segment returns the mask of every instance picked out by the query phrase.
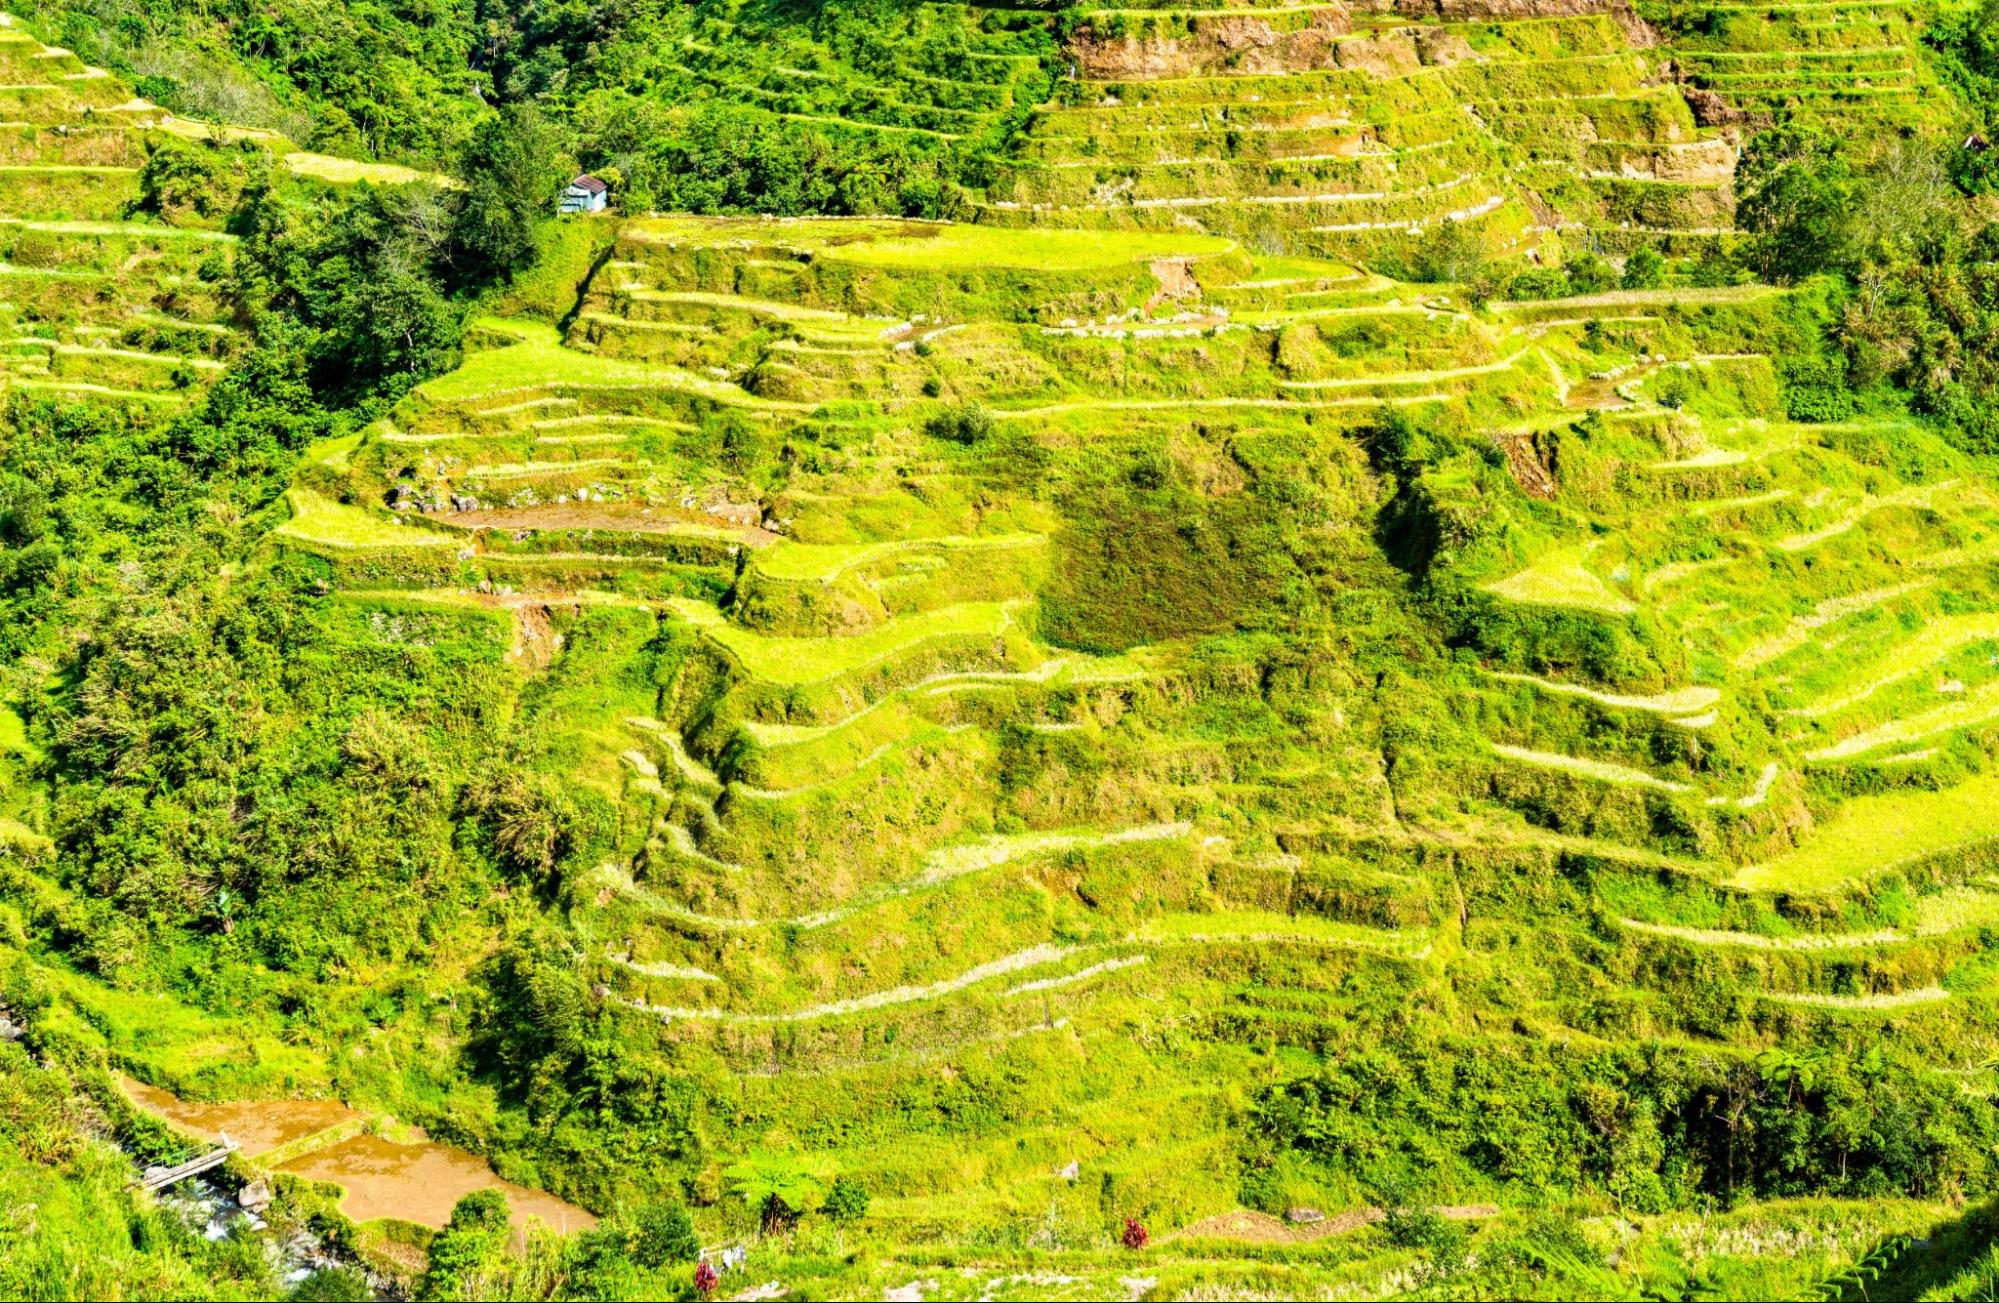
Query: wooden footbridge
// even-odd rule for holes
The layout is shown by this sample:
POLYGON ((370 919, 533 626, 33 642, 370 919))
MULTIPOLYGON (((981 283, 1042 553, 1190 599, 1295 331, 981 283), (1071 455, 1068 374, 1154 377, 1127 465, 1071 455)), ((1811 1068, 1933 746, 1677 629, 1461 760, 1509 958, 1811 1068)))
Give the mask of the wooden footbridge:
POLYGON ((148 1166, 136 1182, 147 1190, 157 1192, 190 1177, 206 1172, 222 1165, 240 1147, 225 1134, 220 1135, 220 1145, 215 1149, 173 1166, 148 1166))

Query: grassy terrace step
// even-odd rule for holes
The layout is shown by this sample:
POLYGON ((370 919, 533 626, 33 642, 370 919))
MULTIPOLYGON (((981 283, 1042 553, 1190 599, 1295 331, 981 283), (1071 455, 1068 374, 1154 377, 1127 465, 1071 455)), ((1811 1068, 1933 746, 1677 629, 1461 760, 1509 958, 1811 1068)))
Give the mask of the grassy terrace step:
POLYGON ((997 602, 965 603, 899 619, 854 637, 771 638, 731 625, 714 608, 684 601, 673 604, 675 613, 725 650, 750 676, 769 683, 804 687, 890 667, 902 656, 932 643, 964 644, 989 657, 1004 633, 1016 623, 1011 607, 997 602))
POLYGON ((1363 154, 1335 153, 1306 157, 1066 167, 1010 167, 995 194, 1004 194, 1010 202, 1086 206, 1099 194, 1116 193, 1118 202, 1156 202, 1169 205, 1191 203, 1184 195, 1213 196, 1215 201, 1270 202, 1324 191, 1345 190, 1383 194, 1393 190, 1421 190, 1462 175, 1468 167, 1480 171, 1492 161, 1491 151, 1484 142, 1465 140, 1401 151, 1387 150, 1363 154))
POLYGON ((310 545, 336 549, 417 548, 448 548, 457 541, 452 534, 410 526, 405 519, 342 504, 306 488, 291 489, 286 498, 291 517, 275 531, 278 535, 310 545))
POLYGON ((571 397, 590 392, 662 392, 700 409, 728 407, 776 412, 798 410, 797 406, 763 401, 735 386, 674 367, 656 367, 564 349, 553 326, 524 332, 517 342, 472 354, 458 371, 419 387, 414 396, 416 409, 442 420, 442 413, 475 405, 504 407, 548 397, 571 397))

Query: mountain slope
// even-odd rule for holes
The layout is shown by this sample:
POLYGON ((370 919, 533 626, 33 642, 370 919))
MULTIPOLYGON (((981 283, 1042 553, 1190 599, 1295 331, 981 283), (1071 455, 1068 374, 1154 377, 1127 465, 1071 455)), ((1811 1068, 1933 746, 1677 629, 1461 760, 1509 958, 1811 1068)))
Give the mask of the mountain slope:
MULTIPOLYGON (((929 5, 812 16, 697 8, 686 41, 643 46, 684 68, 606 101, 863 135, 935 135, 904 157, 931 189, 813 207, 944 208, 963 217, 603 214, 541 232, 544 261, 486 298, 455 359, 353 403, 245 514, 210 507, 225 569, 138 547, 116 582, 22 633, 0 722, 8 1001, 50 1063, 112 1067, 196 1098, 338 1097, 488 1154, 501 1174, 603 1213, 602 1232, 483 1259, 485 1292, 635 1297, 692 1287, 691 1263, 646 1259, 643 1208, 686 1200, 705 1244, 752 1240, 749 1274, 798 1293, 1118 1297, 1831 1293, 1882 1273, 1976 1281, 1971 1248, 1934 1263, 1901 1245, 1994 1175, 1991 734, 1999 713, 1999 497, 1972 406, 1993 284, 1977 210, 1915 151, 1957 124, 1900 8, 1836 5, 1668 14, 1573 4, 1383 10, 1242 6, 1024 14, 929 5)), ((32 300, 12 388, 137 405, 145 341, 89 342, 165 312, 181 244, 227 251, 228 169, 180 192, 125 162, 22 194, 18 235, 102 250, 116 295, 32 300), (130 220, 148 196, 179 224, 130 220)), ((119 100, 60 104, 36 149, 171 147, 227 159, 232 136, 119 100)), ((429 1233, 374 1224, 339 1235, 379 1271, 429 1233)), ((668 180, 578 134, 636 210, 668 180)), ((16 88, 34 106, 110 78, 69 73, 16 88)), ((220 306, 184 298, 183 328, 234 339, 220 306)), ((24 68, 72 59, 17 40, 24 68)), ((455 1259, 444 1228, 424 1289, 455 1259)))

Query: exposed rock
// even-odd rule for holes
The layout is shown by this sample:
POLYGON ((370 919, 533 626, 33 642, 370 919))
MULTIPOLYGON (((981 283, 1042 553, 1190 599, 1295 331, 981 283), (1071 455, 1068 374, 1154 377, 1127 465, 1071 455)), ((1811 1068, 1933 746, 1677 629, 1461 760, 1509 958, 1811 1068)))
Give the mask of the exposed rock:
POLYGON ((244 1210, 252 1214, 260 1214, 270 1206, 274 1194, 267 1179, 259 1178, 244 1185, 237 1195, 237 1201, 244 1210))
POLYGON ((1503 21, 1580 16, 1606 13, 1629 6, 1622 0, 1393 0, 1393 11, 1405 17, 1459 22, 1490 20, 1503 21))
POLYGON ((1340 66, 1333 55, 1352 26, 1345 6, 1335 3, 1316 9, 1304 28, 1280 32, 1264 19, 1237 15, 1199 16, 1187 37, 1141 36, 1108 37, 1086 27, 1073 38, 1068 48, 1082 77, 1100 80, 1141 80, 1199 75, 1205 72, 1270 73, 1340 66))
POLYGON ((1078 1180, 1080 1175, 1080 1165, 1078 1161, 1072 1160, 1058 1170, 1057 1176, 1065 1181, 1074 1182, 1078 1180))
POLYGON ((1455 31, 1439 28, 1421 28, 1416 37, 1416 46, 1419 59, 1423 65, 1445 67, 1477 59, 1476 53, 1465 39, 1455 31))
POLYGON ((706 514, 739 526, 756 527, 761 524, 764 515, 760 505, 753 503, 736 503, 725 498, 710 503, 702 508, 706 514))
POLYGON ((1607 14, 1616 21, 1632 45, 1645 49, 1658 44, 1657 34, 1643 21, 1626 0, 1380 0, 1369 8, 1377 12, 1390 11, 1409 18, 1462 22, 1492 20, 1505 21, 1607 14))
POLYGON ((1154 260, 1148 268, 1161 288, 1148 300, 1146 307, 1149 312, 1162 302, 1201 297, 1201 288, 1191 272, 1188 258, 1154 260))
POLYGON ((1676 144, 1646 152, 1627 155, 1621 160, 1620 169, 1624 175, 1635 178, 1698 183, 1723 183, 1733 179, 1737 156, 1726 140, 1707 139, 1676 144))
POLYGON ((1311 1225, 1325 1221, 1325 1212, 1314 1208, 1300 1206, 1289 1208, 1286 1212, 1285 1217, 1286 1221, 1294 1225, 1311 1225))
POLYGON ((1398 31, 1380 36, 1339 42, 1333 48, 1335 65, 1340 68, 1360 70, 1383 79, 1399 78, 1414 72, 1422 66, 1416 42, 1412 37, 1398 31))
POLYGON ((1732 125, 1743 122, 1745 115, 1718 93, 1701 87, 1683 86, 1682 93, 1698 126, 1709 127, 1732 125))

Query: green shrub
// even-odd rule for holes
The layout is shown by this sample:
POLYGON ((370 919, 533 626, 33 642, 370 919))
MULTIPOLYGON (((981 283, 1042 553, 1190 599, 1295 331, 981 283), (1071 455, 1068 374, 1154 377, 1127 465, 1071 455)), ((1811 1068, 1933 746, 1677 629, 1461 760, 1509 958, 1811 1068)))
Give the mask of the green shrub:
POLYGON ((1775 366, 1782 385, 1782 398, 1786 415, 1792 420, 1803 422, 1834 422, 1851 418, 1856 408, 1854 395, 1846 385, 1846 360, 1842 354, 1830 353, 1808 356, 1786 355, 1775 358, 1775 366))
POLYGON ((969 446, 982 443, 993 433, 994 423, 992 416, 983 406, 975 403, 968 403, 935 413, 927 419, 923 427, 925 434, 931 437, 969 446))
POLYGON ((1410 257, 1410 273, 1418 281, 1457 283, 1475 279, 1488 256, 1481 230, 1470 222, 1444 219, 1437 222, 1424 233, 1410 257))
POLYGON ((630 1215, 631 1256, 642 1266, 652 1269, 693 1261, 699 1254, 700 1245, 687 1209, 678 1202, 654 1202, 642 1205, 630 1215))
POLYGON ((1627 289, 1639 290, 1655 288, 1663 283, 1665 272, 1665 260, 1653 246, 1646 245, 1636 250, 1627 258, 1621 279, 1622 286, 1627 289))
POLYGON ((844 1175, 835 1179, 828 1190, 821 1209, 836 1222, 851 1223, 859 1221, 866 1215, 871 1199, 869 1192, 858 1180, 844 1175))

